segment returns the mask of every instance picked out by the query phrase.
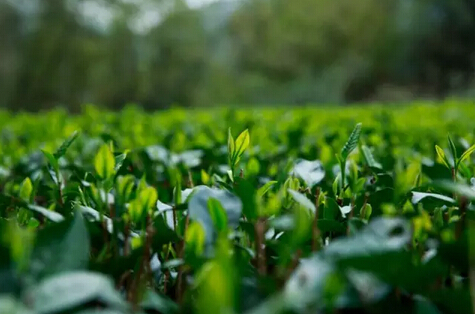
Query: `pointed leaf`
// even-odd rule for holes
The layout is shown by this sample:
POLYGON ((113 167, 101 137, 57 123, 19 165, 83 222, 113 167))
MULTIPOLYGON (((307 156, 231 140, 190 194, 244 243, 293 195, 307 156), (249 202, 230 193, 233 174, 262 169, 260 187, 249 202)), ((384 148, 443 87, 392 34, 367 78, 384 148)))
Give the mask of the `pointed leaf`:
POLYGON ((43 207, 35 205, 28 205, 28 208, 31 210, 41 214, 42 215, 50 220, 54 222, 60 222, 64 220, 64 219, 63 215, 59 214, 60 213, 55 212, 43 207))
POLYGON ((342 149, 341 154, 342 159, 346 161, 347 158, 353 150, 357 147, 359 140, 361 132, 362 124, 358 123, 355 127, 350 136, 347 142, 342 149))
POLYGON ((121 154, 116 156, 115 159, 115 171, 119 171, 122 166, 124 162, 127 157, 128 152, 127 151, 121 154))
POLYGON ((57 171, 59 170, 59 165, 57 159, 50 153, 46 151, 42 150, 43 155, 46 157, 49 163, 54 170, 57 171))
POLYGON ((21 185, 20 192, 20 199, 21 197, 24 201, 29 202, 33 189, 32 183, 29 177, 28 177, 26 178, 25 178, 21 185))
POLYGON ((452 157, 453 155, 454 162, 456 161, 458 156, 457 157, 457 152, 456 147, 449 134, 448 136, 449 148, 450 146, 452 157))
POLYGON ((248 147, 250 143, 250 138, 248 129, 246 129, 236 138, 235 145, 235 150, 236 148, 235 155, 238 159, 244 152, 248 147))
POLYGON ((80 132, 76 131, 66 139, 58 149, 55 153, 54 156, 56 159, 59 159, 65 155, 67 150, 72 144, 78 136, 80 132))
MULTIPOLYGON (((228 131, 228 154, 230 163, 234 162, 233 161, 233 158, 235 150, 235 143, 231 132, 231 128, 229 128, 228 131)), ((231 166, 233 166, 232 163, 231 166)))
POLYGON ((375 160, 370 148, 365 145, 362 145, 361 149, 363 154, 363 156, 368 166, 372 168, 382 169, 382 165, 375 160))
POLYGON ((463 153, 458 162, 458 164, 462 163, 464 161, 469 158, 471 154, 475 151, 475 144, 474 144, 463 153))
POLYGON ((260 188, 258 189, 257 194, 258 197, 261 198, 271 189, 273 185, 274 185, 279 181, 269 181, 260 188))
POLYGON ((443 149, 437 145, 435 145, 435 148, 438 155, 446 167, 450 169, 451 167, 443 149))

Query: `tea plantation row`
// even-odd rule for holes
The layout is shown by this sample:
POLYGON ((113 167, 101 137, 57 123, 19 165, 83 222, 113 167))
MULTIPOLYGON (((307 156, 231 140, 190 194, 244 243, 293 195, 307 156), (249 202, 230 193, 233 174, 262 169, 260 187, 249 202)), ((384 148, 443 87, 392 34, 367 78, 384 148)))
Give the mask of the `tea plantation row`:
POLYGON ((417 103, 400 106, 387 106, 213 109, 193 110, 173 109, 149 114, 132 105, 115 114, 87 105, 78 116, 59 110, 36 114, 0 112, 0 313, 31 314, 223 313, 227 314, 302 313, 473 313, 472 299, 475 276, 475 153, 475 103, 449 100, 443 104, 417 103))

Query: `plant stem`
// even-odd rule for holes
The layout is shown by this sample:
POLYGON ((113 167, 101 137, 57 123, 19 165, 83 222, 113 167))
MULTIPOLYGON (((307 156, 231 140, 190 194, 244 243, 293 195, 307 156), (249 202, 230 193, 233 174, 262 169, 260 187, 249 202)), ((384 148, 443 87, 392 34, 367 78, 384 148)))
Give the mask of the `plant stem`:
POLYGON ((318 242, 318 238, 320 234, 320 231, 318 227, 319 204, 319 199, 321 191, 320 187, 317 187, 315 197, 316 195, 315 208, 316 208, 315 213, 313 224, 312 233, 312 251, 315 252, 318 250, 318 246, 319 246, 318 242))
MULTIPOLYGON (((182 264, 179 268, 177 278, 177 288, 176 292, 177 296, 177 301, 180 303, 182 299, 183 291, 183 275, 184 269, 182 264)), ((189 222, 189 216, 187 215, 185 223, 185 226, 183 234, 183 239, 181 245, 181 247, 179 253, 179 259, 183 259, 185 251, 185 243, 186 233, 188 228, 189 222)))
POLYGON ((264 218, 260 218, 255 224, 256 251, 257 266, 258 272, 263 277, 266 273, 266 259, 264 243, 265 235, 266 221, 264 218))
POLYGON ((350 234, 350 220, 353 218, 354 214, 355 201, 355 197, 353 194, 351 201, 351 207, 349 215, 347 221, 347 236, 351 235, 350 234))
POLYGON ((460 201, 459 209, 460 211, 460 216, 459 221, 458 221, 456 230, 455 237, 458 240, 462 235, 465 228, 466 216, 468 204, 468 200, 464 197, 462 197, 460 201))

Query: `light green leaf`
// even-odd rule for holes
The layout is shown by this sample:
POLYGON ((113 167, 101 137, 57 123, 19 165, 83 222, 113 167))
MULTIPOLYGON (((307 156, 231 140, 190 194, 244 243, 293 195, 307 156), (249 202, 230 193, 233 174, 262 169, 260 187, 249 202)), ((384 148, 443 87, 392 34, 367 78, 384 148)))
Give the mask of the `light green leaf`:
POLYGON ((248 147, 250 143, 250 138, 249 134, 248 129, 246 129, 238 136, 235 142, 235 146, 236 150, 235 153, 236 157, 240 157, 248 147))
POLYGON ((220 233, 226 230, 228 222, 227 221, 227 217, 226 212, 219 201, 217 199, 210 197, 207 203, 210 215, 214 225, 215 226, 218 233, 220 233))
POLYGON ((205 231, 202 225, 198 221, 194 221, 189 224, 185 237, 186 247, 186 251, 190 252, 196 256, 200 256, 204 250, 205 240, 206 234, 205 236, 205 231))
POLYGON ((246 166, 246 175, 249 176, 255 176, 259 174, 260 168, 260 164, 257 158, 253 157, 251 157, 246 166))
POLYGON ((25 178, 21 185, 20 192, 20 198, 27 202, 29 202, 31 195, 33 191, 33 186, 31 181, 29 177, 25 178))
POLYGON ((257 194, 258 197, 261 198, 270 190, 272 186, 276 184, 279 181, 269 181, 260 188, 258 189, 257 194))
POLYGON ((201 180, 203 184, 208 185, 210 181, 210 177, 208 173, 203 169, 201 169, 201 180))
POLYGON ((128 175, 124 176, 120 176, 117 180, 117 191, 120 196, 124 202, 128 202, 130 199, 131 195, 135 182, 135 177, 132 175, 128 175))
POLYGON ((46 151, 42 150, 41 150, 43 154, 47 159, 52 168, 57 172, 59 169, 59 165, 57 159, 50 153, 46 151))
POLYGON ((370 148, 365 145, 362 145, 361 148, 363 155, 364 158, 366 162, 369 167, 374 168, 382 169, 382 165, 375 160, 370 148))
POLYGON ((155 207, 158 197, 158 195, 156 189, 152 187, 146 187, 146 188, 141 191, 140 190, 139 198, 141 203, 144 210, 150 210, 150 209, 155 207))
POLYGON ((471 154, 475 151, 475 144, 473 145, 464 152, 458 161, 458 164, 462 163, 464 161, 469 158, 471 154))
POLYGON ((228 131, 228 154, 230 162, 231 164, 233 159, 233 158, 235 150, 235 144, 234 139, 231 132, 231 128, 229 128, 228 131))
POLYGON ((435 148, 438 155, 446 167, 450 169, 451 167, 443 149, 440 146, 436 145, 435 144, 435 148))
POLYGON ((369 220, 370 217, 372 213, 372 208, 371 204, 365 204, 362 208, 360 214, 360 218, 362 219, 369 220))
POLYGON ((353 150, 357 147, 359 140, 361 132, 362 124, 358 123, 355 127, 350 136, 347 142, 342 149, 341 154, 342 159, 346 161, 347 158, 353 150))
POLYGON ((114 174, 115 170, 115 158, 108 145, 102 145, 94 159, 94 163, 95 169, 97 173, 101 178, 105 180, 109 178, 114 174))

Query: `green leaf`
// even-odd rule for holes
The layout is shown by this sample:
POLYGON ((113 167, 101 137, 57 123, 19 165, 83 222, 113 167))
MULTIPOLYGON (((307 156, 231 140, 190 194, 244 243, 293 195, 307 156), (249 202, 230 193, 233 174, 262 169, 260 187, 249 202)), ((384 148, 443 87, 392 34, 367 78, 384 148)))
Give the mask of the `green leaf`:
POLYGON ((36 279, 59 272, 86 269, 89 263, 90 245, 89 234, 83 217, 77 210, 73 219, 64 221, 60 223, 52 225, 38 231, 36 245, 33 251, 30 269, 32 276, 36 279))
POLYGON ((263 186, 257 190, 257 196, 260 198, 262 198, 272 187, 274 185, 279 182, 277 181, 270 181, 266 183, 263 186))
POLYGON ((59 171, 59 167, 58 160, 50 153, 46 151, 42 150, 41 150, 43 154, 47 159, 49 163, 54 170, 55 172, 59 171))
POLYGON ((105 305, 110 309, 126 311, 128 306, 115 289, 113 281, 104 275, 97 273, 85 271, 75 271, 73 272, 65 272, 51 276, 32 288, 29 292, 29 298, 32 302, 34 311, 39 314, 62 313, 70 312, 76 308, 87 303, 98 302, 105 305))
POLYGON ((144 211, 150 210, 151 209, 155 207, 158 197, 158 195, 156 189, 152 187, 146 187, 146 188, 141 191, 140 190, 139 198, 142 205, 144 211))
POLYGON ((255 186, 248 180, 244 179, 239 182, 235 189, 235 192, 239 197, 242 203, 242 211, 247 220, 253 221, 259 216, 257 204, 257 199, 256 192, 259 193, 259 190, 256 191, 255 186))
POLYGON ((210 182, 210 177, 208 173, 203 169, 201 169, 201 180, 203 184, 208 185, 210 182))
POLYGON ((372 208, 371 204, 365 204, 362 208, 360 214, 360 218, 362 219, 369 220, 369 219, 371 216, 372 212, 372 208))
POLYGON ((341 156, 343 160, 344 161, 345 161, 352 151, 357 147, 359 140, 361 132, 362 124, 358 123, 355 127, 350 136, 347 142, 344 146, 341 151, 341 156))
POLYGON ((237 159, 242 156, 242 155, 244 152, 248 147, 250 143, 250 138, 248 129, 246 129, 236 138, 235 143, 235 150, 236 148, 235 155, 234 153, 236 159, 237 159))
POLYGON ((128 152, 127 151, 119 155, 115 156, 115 167, 114 169, 116 172, 119 171, 122 166, 124 162, 127 157, 128 152))
POLYGON ((13 296, 9 295, 0 295, 0 309, 2 314, 37 314, 32 311, 31 310, 26 308, 20 301, 15 299, 13 296))
POLYGON ((440 189, 445 191, 448 192, 454 193, 458 195, 463 196, 467 198, 472 201, 475 201, 475 189, 465 184, 459 183, 455 183, 451 181, 445 180, 441 181, 436 181, 433 183, 434 187, 440 188, 440 189))
POLYGON ((451 148, 451 153, 453 157, 454 161, 454 164, 457 160, 457 152, 456 147, 450 136, 451 135, 448 135, 448 139, 450 150, 451 148))
POLYGON ((330 198, 327 197, 325 200, 325 205, 323 213, 324 219, 333 220, 340 215, 340 208, 338 204, 334 199, 330 198))
POLYGON ((120 196, 125 203, 129 201, 131 197, 131 194, 135 184, 135 177, 132 175, 128 175, 124 176, 120 176, 117 180, 117 191, 120 196))
POLYGON ((97 154, 94 159, 94 164, 96 172, 103 180, 110 178, 114 174, 115 170, 115 159, 113 154, 110 150, 109 145, 103 144, 100 148, 97 154))
POLYGON ((290 189, 286 191, 292 196, 292 197, 296 202, 304 208, 314 213, 316 210, 316 208, 314 204, 304 195, 296 191, 290 189))
POLYGON ((24 179, 21 185, 20 192, 20 199, 21 197, 24 201, 29 202, 33 191, 33 186, 31 181, 29 177, 28 177, 24 179))
POLYGON ((435 145, 435 148, 438 155, 444 164, 447 168, 451 169, 451 167, 443 149, 437 145, 435 145))
POLYGON ((362 145, 361 148, 362 153, 364 158, 366 162, 369 167, 378 169, 382 169, 382 165, 375 160, 370 148, 365 145, 362 145))
POLYGON ((417 204, 423 200, 426 199, 432 199, 441 201, 439 205, 441 206, 445 204, 451 205, 450 204, 455 204, 455 200, 452 198, 444 195, 433 193, 427 193, 412 191, 412 202, 413 204, 417 204))
POLYGON ((200 256, 204 251, 206 237, 205 230, 201 224, 201 223, 197 221, 192 221, 189 225, 185 236, 186 250, 191 253, 195 256, 200 256))
POLYGON ((40 206, 29 204, 31 205, 27 205, 29 209, 38 213, 45 217, 54 222, 60 222, 64 220, 64 216, 56 212, 40 206))
POLYGON ((140 308, 146 311, 153 311, 158 313, 169 314, 173 314, 178 312, 178 305, 166 296, 159 294, 153 290, 147 289, 142 300, 139 304, 140 308))
POLYGON ((246 176, 255 176, 259 174, 260 170, 260 164, 258 159, 254 157, 251 157, 248 162, 246 166, 246 176))
POLYGON ((208 200, 211 198, 217 199, 225 211, 229 228, 237 228, 239 224, 239 220, 241 216, 243 205, 240 198, 228 191, 211 188, 204 186, 199 186, 194 188, 193 194, 190 198, 188 205, 189 211, 189 217, 194 220, 200 222, 204 229, 206 237, 206 244, 212 244, 216 238, 216 232, 212 218, 208 209, 208 200))
POLYGON ((72 144, 76 139, 78 137, 79 133, 78 131, 75 131, 66 139, 54 154, 55 159, 59 159, 65 155, 67 150, 72 144))
POLYGON ((470 156, 475 150, 475 144, 474 144, 464 152, 458 161, 457 165, 461 163, 470 157, 470 156))
POLYGON ((208 207, 211 218, 218 233, 220 233, 227 230, 227 225, 228 225, 226 213, 219 201, 217 199, 210 197, 208 200, 208 207))
MULTIPOLYGON (((156 229, 153 239, 153 247, 157 250, 161 250, 163 245, 171 243, 175 243, 179 241, 179 238, 175 231, 170 228, 169 224, 165 220, 163 215, 159 215, 155 217, 153 223, 155 231, 156 229)), ((173 221, 170 225, 173 226, 173 221)))
POLYGON ((235 153, 235 143, 231 132, 231 128, 229 128, 228 131, 228 154, 229 158, 230 166, 233 166, 233 157, 235 153))

